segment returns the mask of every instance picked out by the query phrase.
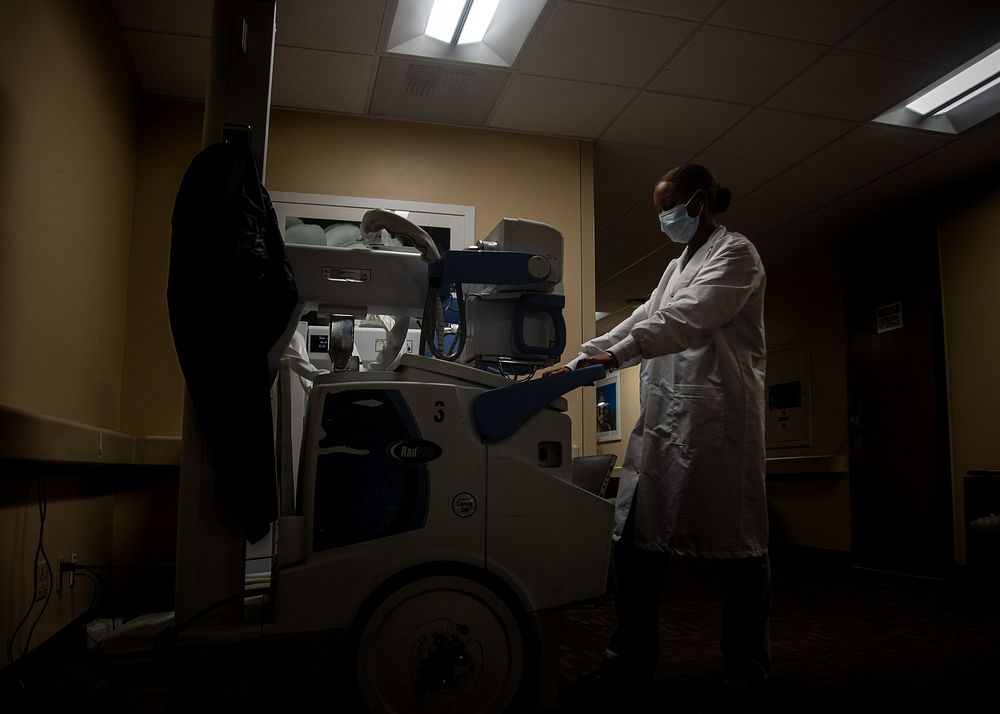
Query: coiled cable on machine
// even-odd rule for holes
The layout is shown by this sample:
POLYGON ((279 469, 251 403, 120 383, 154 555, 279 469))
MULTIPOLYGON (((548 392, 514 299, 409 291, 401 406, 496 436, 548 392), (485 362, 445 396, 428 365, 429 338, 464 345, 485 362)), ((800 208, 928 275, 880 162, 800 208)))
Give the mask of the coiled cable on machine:
POLYGON ((455 361, 464 349, 466 338, 466 313, 465 302, 461 283, 455 283, 456 300, 458 304, 459 322, 456 340, 451 351, 445 351, 444 346, 444 311, 437 285, 432 283, 428 289, 424 307, 421 329, 421 337, 420 354, 425 354, 428 348, 436 358, 446 361, 455 361))
MULTIPOLYGON (((448 351, 444 349, 444 311, 439 292, 441 285, 439 280, 430 280, 423 312, 419 353, 424 356, 428 347, 436 358, 447 361, 455 361, 464 349, 466 337, 466 312, 463 292, 461 283, 455 283, 456 298, 458 303, 459 321, 457 338, 452 350, 448 351)), ((360 227, 363 234, 384 229, 393 236, 406 238, 418 248, 427 264, 432 265, 440 262, 441 256, 432 238, 420 227, 403 217, 386 209, 371 209, 364 214, 360 227)))

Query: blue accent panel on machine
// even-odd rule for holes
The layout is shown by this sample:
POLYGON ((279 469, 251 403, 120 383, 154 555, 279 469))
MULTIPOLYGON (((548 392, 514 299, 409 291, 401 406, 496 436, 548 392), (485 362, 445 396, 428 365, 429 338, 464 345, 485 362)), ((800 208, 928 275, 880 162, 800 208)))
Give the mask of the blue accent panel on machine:
POLYGON ((321 424, 325 435, 318 444, 320 452, 316 464, 313 548, 318 551, 366 541, 421 528, 425 525, 428 511, 428 468, 424 463, 404 463, 391 454, 391 446, 398 441, 421 438, 418 427, 405 401, 397 390, 365 389, 350 389, 326 394, 321 424))
POLYGON ((592 384, 605 376, 605 370, 600 364, 544 378, 486 390, 478 395, 472 403, 474 424, 484 440, 499 441, 513 435, 529 418, 556 399, 578 387, 592 384))
POLYGON ((526 293, 522 295, 515 310, 512 326, 514 346, 522 353, 549 356, 556 356, 561 355, 565 348, 566 340, 566 329, 562 311, 565 305, 565 296, 559 295, 526 293), (525 339, 525 317, 530 314, 547 314, 552 321, 554 329, 554 339, 551 344, 543 345, 529 345, 525 339))
POLYGON ((460 317, 457 299, 448 292, 448 295, 442 299, 442 308, 444 315, 444 319, 445 323, 454 324, 458 324, 460 317))

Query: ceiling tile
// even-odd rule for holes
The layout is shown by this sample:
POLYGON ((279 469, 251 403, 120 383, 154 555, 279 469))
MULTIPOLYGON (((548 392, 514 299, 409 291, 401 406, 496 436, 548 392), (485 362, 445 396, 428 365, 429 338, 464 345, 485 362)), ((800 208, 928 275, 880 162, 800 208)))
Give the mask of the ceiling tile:
POLYGON ((941 135, 866 125, 858 128, 825 148, 801 164, 782 174, 751 194, 753 198, 776 200, 813 205, 821 205, 879 177, 947 143, 948 138, 941 135))
POLYGON ((729 187, 736 199, 758 187, 784 170, 788 168, 788 165, 770 161, 753 160, 708 153, 695 156, 693 163, 704 165, 710 169, 721 186, 729 187))
POLYGON ((744 106, 649 92, 644 92, 616 121, 601 138, 609 141, 649 146, 667 149, 699 151, 703 149, 747 114, 750 109, 744 106))
POLYGON ((825 50, 819 45, 720 28, 706 27, 695 36, 647 88, 658 91, 754 104, 761 102, 789 81, 825 50))
POLYGON ((983 150, 983 146, 976 142, 960 139, 951 142, 916 160, 847 195, 831 205, 835 208, 856 211, 884 210, 888 206, 919 200, 939 194, 935 200, 943 200, 948 191, 988 171, 1000 168, 1000 153, 983 150))
POLYGON ((133 60, 144 93, 189 98, 204 98, 207 81, 207 72, 209 57, 209 38, 125 30, 123 34, 133 60))
POLYGON ((570 79, 635 87, 643 86, 668 57, 696 27, 694 23, 646 14, 590 5, 563 2, 557 6, 532 44, 519 68, 528 73, 570 79))
POLYGON ((843 43, 842 47, 929 63, 936 63, 950 70, 971 59, 1000 40, 1000 3, 995 0, 951 0, 944 5, 938 0, 897 0, 869 21, 843 43))
POLYGON ((668 4, 662 0, 589 0, 593 4, 602 5, 688 19, 702 21, 712 10, 718 4, 718 0, 672 0, 668 4))
MULTIPOLYGON (((599 287, 596 303, 596 310, 607 313, 607 316, 598 321, 598 335, 608 332, 632 314, 638 306, 647 300, 655 287, 655 283, 652 288, 646 290, 644 294, 635 295, 629 294, 629 298, 609 296, 601 296, 599 287)), ((677 256, 663 256, 667 263, 677 256)))
MULTIPOLYGON (((664 271, 671 261, 679 255, 682 249, 676 245, 664 243, 645 257, 642 262, 618 274, 597 286, 597 296, 601 299, 615 299, 623 301, 634 299, 646 300, 656 287, 664 271)), ((619 319, 624 319, 626 313, 619 319)))
POLYGON ((791 38, 833 45, 878 9, 886 0, 729 0, 711 20, 711 24, 791 38))
POLYGON ((603 141, 597 143, 595 150, 595 182, 632 186, 651 191, 658 180, 672 168, 689 162, 694 156, 693 152, 674 151, 633 146, 603 141))
POLYGON ((553 134, 592 138, 601 133, 634 95, 634 90, 606 85, 596 85, 573 81, 518 75, 511 80, 489 123, 493 127, 520 130, 543 134, 553 134))
POLYGON ((628 305, 623 300, 617 299, 603 299, 598 297, 596 301, 596 311, 618 314, 619 320, 631 313, 624 312, 628 305))
POLYGON ((447 65, 425 60, 411 60, 403 58, 381 57, 370 110, 375 115, 475 125, 482 125, 490 113, 510 75, 507 71, 472 65, 447 65))
POLYGON ((958 139, 936 151, 921 157, 911 164, 900 169, 900 176, 917 176, 923 174, 931 176, 930 189, 935 190, 953 188, 966 179, 982 175, 1000 168, 1000 153, 989 151, 983 151, 983 147, 978 143, 964 139, 958 139))
POLYGON ((995 143, 1000 143, 1000 119, 995 119, 969 130, 963 134, 963 138, 978 142, 995 143))
POLYGON ((796 163, 823 146, 856 126, 853 122, 765 109, 757 109, 709 147, 712 153, 785 163, 796 163))
POLYGON ((272 104, 278 106, 336 112, 363 113, 374 61, 373 57, 320 50, 309 50, 279 46, 275 48, 275 55, 272 85, 272 104))
POLYGON ((642 259, 650 252, 662 246, 667 239, 661 232, 656 212, 651 202, 640 201, 598 232, 596 238, 596 263, 616 272, 642 259))
POLYGON ((651 251, 646 259, 631 267, 624 273, 637 279, 650 286, 648 290, 652 289, 660 280, 669 262, 679 255, 683 251, 683 246, 671 242, 661 235, 662 242, 651 251))
POLYGON ((210 37, 212 24, 212 3, 201 0, 111 0, 113 12, 121 29, 143 30, 153 32, 210 37))
POLYGON ((745 198, 735 202, 728 212, 716 217, 716 222, 735 232, 744 233, 752 242, 804 215, 813 209, 809 206, 745 198))
POLYGON ((858 121, 868 121, 889 109, 940 76, 941 67, 835 49, 810 68, 768 102, 769 106, 780 109, 787 109, 858 121))
MULTIPOLYGON (((597 283, 602 284, 623 270, 646 261, 649 254, 660 249, 668 240, 660 231, 655 214, 650 210, 655 228, 646 227, 646 231, 641 238, 624 228, 614 225, 604 231, 598 239, 598 249, 595 254, 595 261, 597 268, 597 283)), ((621 224, 627 225, 627 221, 621 224)))
POLYGON ((277 3, 276 32, 276 44, 297 47, 372 54, 376 52, 385 6, 385 0, 366 0, 362 3, 355 0, 281 0, 277 3))
POLYGON ((797 259, 804 256, 825 254, 844 238, 855 234, 866 219, 860 214, 821 208, 796 220, 755 242, 765 264, 765 268, 777 261, 797 259))
POLYGON ((595 281, 598 286, 614 276, 619 270, 605 265, 598 262, 595 266, 595 281))
POLYGON ((810 159, 790 169, 750 194, 751 199, 776 200, 812 206, 820 206, 841 196, 856 188, 859 184, 849 172, 834 172, 810 159))
POLYGON ((595 197, 595 228, 599 231, 621 215, 635 204, 646 200, 651 204, 651 194, 648 189, 630 186, 624 186, 601 183, 595 183, 594 191, 595 197))
POLYGON ((875 125, 863 125, 819 152, 809 160, 833 169, 849 169, 860 180, 874 178, 935 149, 950 141, 950 137, 932 133, 897 129, 875 125))

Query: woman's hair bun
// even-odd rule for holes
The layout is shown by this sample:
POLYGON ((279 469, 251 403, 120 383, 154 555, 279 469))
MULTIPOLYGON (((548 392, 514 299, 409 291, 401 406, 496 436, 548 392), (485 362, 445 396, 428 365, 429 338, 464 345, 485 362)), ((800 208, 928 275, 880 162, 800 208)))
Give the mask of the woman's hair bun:
POLYGON ((715 192, 715 197, 714 204, 711 208, 713 214, 718 214, 724 213, 729 207, 732 201, 732 194, 730 189, 726 187, 718 187, 715 192))

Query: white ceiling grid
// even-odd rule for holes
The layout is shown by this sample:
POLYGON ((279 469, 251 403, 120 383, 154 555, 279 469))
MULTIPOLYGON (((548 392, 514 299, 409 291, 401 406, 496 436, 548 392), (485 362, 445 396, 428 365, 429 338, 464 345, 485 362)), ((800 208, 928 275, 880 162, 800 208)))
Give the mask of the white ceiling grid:
MULTIPOLYGON (((353 115, 419 120, 595 141, 595 214, 599 309, 623 309, 626 300, 651 290, 675 247, 665 247, 650 199, 651 185, 670 167, 693 160, 706 164, 733 190, 736 201, 722 222, 757 242, 767 260, 813 250, 867 218, 865 213, 890 201, 914 198, 999 165, 1000 119, 957 138, 869 124, 872 118, 1000 40, 1000 3, 996 0, 671 0, 550 0, 512 68, 492 68, 407 58, 384 50, 397 0, 279 0, 272 100, 276 106, 353 115), (428 91, 407 93, 414 80, 428 83, 428 91)), ((109 0, 144 93, 202 98, 207 72, 212 3, 206 0, 109 0)))

